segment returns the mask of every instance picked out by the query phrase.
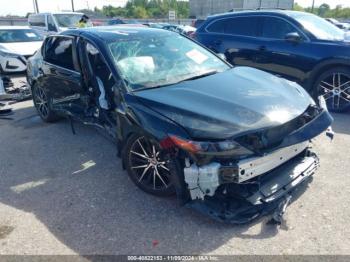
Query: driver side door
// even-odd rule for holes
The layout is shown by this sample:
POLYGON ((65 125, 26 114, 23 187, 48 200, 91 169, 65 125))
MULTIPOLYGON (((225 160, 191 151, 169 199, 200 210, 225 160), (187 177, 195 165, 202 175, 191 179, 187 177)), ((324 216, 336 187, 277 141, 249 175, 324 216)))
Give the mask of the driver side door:
POLYGON ((255 60, 255 67, 293 81, 303 84, 306 80, 308 74, 312 69, 315 62, 313 52, 312 44, 308 38, 295 26, 285 19, 279 17, 265 16, 262 20, 263 22, 260 39, 259 51, 255 60), (289 33, 298 33, 300 37, 300 41, 292 41, 286 40, 286 35, 289 33))

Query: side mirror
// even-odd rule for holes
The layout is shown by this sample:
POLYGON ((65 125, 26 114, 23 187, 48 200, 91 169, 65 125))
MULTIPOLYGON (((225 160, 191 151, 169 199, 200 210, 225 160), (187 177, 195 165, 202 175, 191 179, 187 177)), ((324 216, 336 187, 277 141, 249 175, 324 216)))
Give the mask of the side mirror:
POLYGON ((286 34, 285 39, 287 41, 297 43, 295 42, 300 42, 302 39, 300 35, 298 35, 300 34, 296 32, 293 32, 286 34))

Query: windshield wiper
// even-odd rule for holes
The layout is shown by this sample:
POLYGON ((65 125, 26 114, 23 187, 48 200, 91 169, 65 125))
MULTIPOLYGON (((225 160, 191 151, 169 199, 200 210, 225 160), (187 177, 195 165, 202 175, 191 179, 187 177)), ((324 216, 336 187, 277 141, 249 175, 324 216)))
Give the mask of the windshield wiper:
POLYGON ((191 77, 183 80, 181 81, 189 81, 194 80, 208 76, 213 75, 219 72, 217 70, 213 70, 211 71, 210 71, 194 76, 191 77))

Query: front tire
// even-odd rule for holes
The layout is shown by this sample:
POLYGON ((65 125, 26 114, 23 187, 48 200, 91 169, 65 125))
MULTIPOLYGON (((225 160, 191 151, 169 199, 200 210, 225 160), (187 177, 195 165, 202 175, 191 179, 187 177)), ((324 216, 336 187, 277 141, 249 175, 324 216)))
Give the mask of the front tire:
POLYGON ((172 195, 176 192, 172 182, 169 166, 169 160, 165 152, 161 148, 159 144, 148 136, 135 134, 128 139, 125 149, 124 162, 129 176, 136 186, 138 186, 141 190, 154 195, 163 197, 172 195))
POLYGON ((350 69, 343 67, 339 67, 337 68, 331 69, 321 74, 319 78, 315 81, 315 90, 317 90, 318 94, 324 96, 329 111, 336 112, 343 112, 350 108, 350 69))
POLYGON ((52 110, 51 105, 51 99, 50 97, 44 89, 39 85, 35 83, 32 88, 32 93, 34 105, 39 115, 44 122, 54 122, 58 120, 59 120, 59 116, 52 110))

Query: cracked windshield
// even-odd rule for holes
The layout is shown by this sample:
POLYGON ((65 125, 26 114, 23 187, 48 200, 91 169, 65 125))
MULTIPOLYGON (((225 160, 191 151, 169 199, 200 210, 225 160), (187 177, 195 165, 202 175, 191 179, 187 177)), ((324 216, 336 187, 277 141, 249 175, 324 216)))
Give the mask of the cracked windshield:
POLYGON ((159 87, 206 76, 228 70, 230 67, 220 59, 208 51, 183 36, 170 34, 171 35, 152 37, 145 37, 141 39, 133 39, 114 42, 109 45, 114 61, 122 76, 132 90, 136 90, 159 87))

